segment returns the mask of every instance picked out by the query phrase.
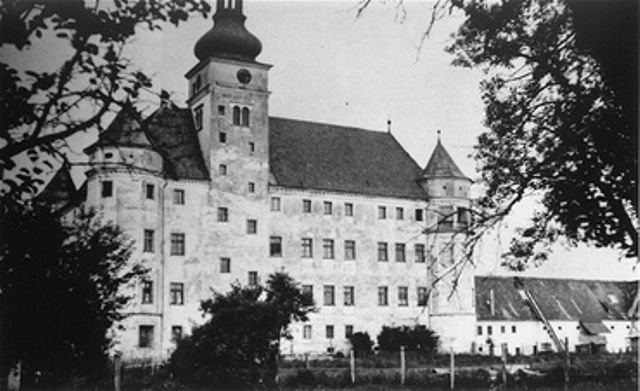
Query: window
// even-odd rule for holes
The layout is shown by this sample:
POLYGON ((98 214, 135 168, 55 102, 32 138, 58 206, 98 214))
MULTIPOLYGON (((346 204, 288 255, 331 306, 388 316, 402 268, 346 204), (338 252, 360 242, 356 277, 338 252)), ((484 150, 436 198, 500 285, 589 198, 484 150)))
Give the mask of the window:
POLYGON ((143 252, 148 253, 153 253, 154 251, 154 230, 146 229, 144 230, 143 245, 143 252))
POLYGON ((222 143, 226 143, 227 141, 227 134, 224 132, 219 132, 218 134, 219 142, 222 143))
POLYGON ((230 273, 231 271, 231 259, 227 257, 223 257, 221 258, 220 259, 220 273, 230 273))
POLYGON ((244 107, 241 112, 241 122, 242 126, 249 126, 250 112, 250 111, 248 108, 244 107))
POLYGON ((440 207, 439 214, 439 223, 442 228, 452 228, 453 224, 453 207, 450 205, 445 205, 440 207))
POLYGON ((281 257, 282 255, 282 238, 277 236, 271 236, 270 239, 270 256, 275 257, 281 257))
POLYGON ((171 242, 170 255, 178 255, 180 256, 185 255, 185 233, 171 233, 171 242))
POLYGON ((171 329, 172 336, 172 340, 175 342, 179 341, 182 337, 183 333, 183 329, 182 326, 177 326, 173 325, 171 329))
POLYGON ((515 325, 512 325, 511 329, 512 333, 516 333, 517 330, 515 325))
POLYGON ((154 332, 154 326, 150 325, 139 325, 139 339, 138 346, 141 348, 150 348, 153 346, 154 332))
POLYGON ((425 261, 425 248, 424 244, 415 244, 414 248, 415 256, 415 262, 418 263, 424 263, 425 261))
POLYGON ((219 167, 219 175, 224 176, 228 175, 227 174, 227 165, 223 164, 220 164, 219 167))
POLYGON ((271 197, 271 211, 280 211, 281 207, 281 201, 279 197, 271 197))
POLYGON ((487 335, 492 335, 492 326, 487 326, 487 335))
POLYGON ((173 204, 178 205, 184 205, 185 203, 185 191, 182 189, 174 189, 173 192, 173 204))
POLYGON ((201 130, 203 126, 203 107, 204 106, 200 105, 194 109, 194 120, 195 130, 201 130))
POLYGON ((501 332, 502 334, 506 333, 506 328, 505 326, 501 326, 501 332))
POLYGON ((217 218, 218 222, 228 222, 229 218, 228 213, 228 208, 224 207, 218 207, 217 212, 217 218))
POLYGON ((378 206, 378 219, 386 219, 386 207, 384 206, 378 206))
POLYGON ((398 305, 401 306, 408 306, 408 287, 404 286, 400 286, 402 287, 398 287, 398 305))
POLYGON ((256 234, 257 232, 257 220, 253 219, 248 219, 247 222, 247 234, 256 234))
POLYGON ((250 286, 254 286, 258 285, 258 272, 256 271, 249 271, 248 274, 248 285, 250 286))
POLYGON ((303 338, 306 339, 311 339, 312 337, 312 326, 310 325, 304 325, 303 328, 303 338))
POLYGON ((351 337, 353 333, 353 325, 345 325, 345 338, 347 338, 347 339, 351 337))
POLYGON ((197 75, 193 85, 193 93, 194 95, 201 89, 202 85, 202 80, 201 75, 197 75))
POLYGON ((383 262, 387 262, 388 260, 387 243, 385 242, 378 242, 378 261, 383 262))
POLYGON ((345 203, 345 216, 353 216, 353 204, 351 203, 345 203))
POLYGON ((308 296, 313 299, 313 285, 302 285, 302 292, 303 294, 308 296))
POLYGON ((344 244, 345 248, 345 260, 355 260, 356 258, 356 246, 355 241, 351 240, 345 240, 344 244))
POLYGON ((404 218, 404 209, 401 207, 396 207, 396 219, 399 220, 403 220, 404 218))
POLYGON ((418 221, 423 221, 423 210, 421 209, 416 209, 415 212, 415 220, 418 221))
POLYGON ((311 200, 305 199, 303 200, 302 201, 302 209, 303 213, 311 213, 311 206, 312 208, 311 200))
POLYGON ((329 339, 333 339, 334 337, 334 326, 332 325, 326 325, 326 338, 329 339))
POLYGON ((313 256, 313 242, 311 238, 302 238, 302 243, 301 241, 302 249, 302 258, 312 258, 313 256))
POLYGON ((381 306, 387 306, 388 304, 388 288, 386 287, 378 287, 378 305, 381 306))
POLYGON ((395 246, 395 258, 396 262, 406 262, 405 251, 405 244, 401 243, 396 243, 395 246))
POLYGON ((462 226, 466 227, 470 222, 470 214, 468 209, 466 208, 458 207, 457 210, 457 221, 460 226, 462 226))
POLYGON ((155 199, 155 188, 154 184, 150 184, 148 183, 146 184, 145 185, 145 193, 146 199, 153 200, 155 199))
POLYGON ((153 282, 148 280, 142 282, 142 294, 141 303, 144 304, 152 304, 153 302, 153 282))
POLYGON ((332 213, 332 202, 328 201, 325 201, 323 205, 324 205, 324 214, 327 215, 331 215, 332 213))
POLYGON ((334 259, 334 240, 332 239, 323 239, 323 259, 334 259))
POLYGON ((236 106, 234 106, 232 110, 233 112, 233 116, 232 121, 233 125, 240 125, 241 123, 241 112, 240 107, 236 106))
POLYGON ((324 295, 323 297, 324 301, 323 302, 325 306, 334 306, 335 304, 335 290, 334 286, 330 285, 325 285, 323 291, 324 295))
POLYGON ((255 144, 256 143, 252 142, 247 143, 249 144, 249 149, 251 153, 255 152, 255 144))
POLYGON ((250 193, 254 193, 255 191, 255 183, 253 182, 249 182, 248 185, 248 192, 250 193))
POLYGON ((224 115, 225 113, 225 106, 223 105, 218 105, 217 111, 218 109, 218 115, 224 115))
POLYGON ((355 302, 355 294, 354 287, 352 286, 345 286, 343 291, 344 295, 344 300, 343 302, 344 306, 354 306, 355 302))
POLYGON ((483 330, 482 326, 477 326, 477 335, 479 336, 483 335, 483 330))
POLYGON ((428 292, 426 287, 418 287, 417 290, 417 294, 418 300, 417 302, 418 306, 424 306, 427 304, 428 298, 427 292, 428 292))
POLYGON ((101 194, 102 198, 108 198, 113 196, 113 182, 111 181, 102 181, 101 184, 101 194))
POLYGON ((184 285, 185 284, 181 283, 172 282, 171 284, 170 282, 170 304, 173 305, 183 305, 184 303, 184 285))

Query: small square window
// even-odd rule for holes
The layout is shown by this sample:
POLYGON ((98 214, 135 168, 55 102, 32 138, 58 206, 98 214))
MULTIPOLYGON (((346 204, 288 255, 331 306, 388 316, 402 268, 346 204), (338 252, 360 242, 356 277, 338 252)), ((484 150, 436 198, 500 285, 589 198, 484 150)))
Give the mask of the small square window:
POLYGON ((182 283, 173 282, 171 283, 170 284, 170 305, 183 305, 184 303, 184 284, 182 283))
POLYGON ((355 260, 356 258, 356 244, 354 240, 345 240, 344 244, 345 246, 345 260, 355 260))
POLYGON ((384 206, 378 206, 378 219, 386 219, 386 207, 384 206))
POLYGON ((421 209, 416 209, 415 212, 415 220, 418 221, 423 221, 423 210, 421 209))
POLYGON ((230 273, 231 271, 231 259, 227 257, 223 257, 221 258, 220 259, 220 273, 230 273))
POLYGON ((185 203, 185 191, 182 189, 174 189, 173 192, 173 204, 178 205, 184 205, 185 203))
POLYGON ((273 257, 282 257, 282 238, 277 236, 271 236, 270 239, 270 256, 273 257))
POLYGON ((141 303, 144 304, 152 304, 153 302, 153 282, 148 280, 142 282, 142 294, 141 303))
POLYGON ((332 325, 327 325, 326 328, 326 338, 329 339, 333 339, 334 337, 334 326, 332 325))
POLYGON ((146 199, 153 200, 155 199, 155 186, 156 185, 147 183, 146 185, 145 183, 145 193, 146 199))
POLYGON ((248 185, 248 192, 251 193, 255 193, 255 183, 253 182, 249 182, 248 185))
POLYGON ((257 234, 257 220, 253 219, 248 219, 247 222, 247 234, 257 234))
POLYGON ((271 197, 271 211, 280 211, 281 209, 281 201, 280 197, 271 197))
POLYGON ((324 201, 323 206, 324 204, 324 214, 327 215, 331 215, 332 213, 332 202, 328 201, 324 201))
POLYGON ((378 261, 383 262, 387 262, 388 260, 388 246, 386 242, 378 242, 378 261))
POLYGON ((311 206, 312 208, 311 200, 305 199, 303 200, 302 201, 302 207, 303 213, 311 213, 311 206))
POLYGON ((113 196, 113 182, 111 181, 102 181, 101 184, 101 194, 102 198, 108 198, 113 196))
POLYGON ((217 218, 218 222, 228 222, 229 220, 228 208, 224 207, 219 207, 217 210, 217 218))
POLYGON ((350 338, 353 334, 353 329, 354 331, 353 325, 345 325, 345 337, 346 339, 350 338))
POLYGON ((138 346, 141 348, 149 348, 153 347, 154 333, 154 326, 150 325, 139 325, 139 339, 138 346))
POLYGON ((378 305, 381 306, 387 306, 388 304, 388 288, 386 287, 378 287, 378 305))
POLYGON ((219 142, 222 143, 226 143, 227 141, 227 134, 224 132, 219 132, 218 134, 219 142))
POLYGON ((218 105, 217 111, 218 109, 218 115, 225 115, 225 106, 223 105, 218 105))
POLYGON ((312 326, 310 325, 304 325, 303 328, 303 339, 311 339, 312 337, 312 326))
POLYGON ((332 239, 323 239, 323 259, 334 259, 334 240, 332 239))
POLYGON ((345 216, 353 216, 353 204, 351 203, 345 203, 345 216))
POLYGON ((154 230, 146 229, 144 230, 143 245, 143 252, 149 253, 153 253, 154 251, 154 230))
POLYGON ((323 297, 323 302, 325 306, 334 306, 335 304, 335 287, 331 285, 326 285, 324 286, 323 297))
POLYGON ((177 255, 181 256, 185 255, 185 233, 171 233, 171 242, 170 255, 177 255))
POLYGON ((396 219, 399 220, 403 220, 404 218, 404 209, 401 207, 396 207, 396 219))
POLYGON ((402 287, 398 287, 398 305, 401 306, 408 306, 408 287, 404 286, 400 286, 402 287))
POLYGON ((301 244, 302 248, 302 258, 312 258, 313 256, 313 242, 311 238, 302 238, 301 244))
POLYGON ((172 335, 172 341, 176 342, 182 339, 183 334, 183 330, 182 326, 177 326, 173 325, 171 329, 172 335))
POLYGON ((228 175, 227 174, 227 165, 224 164, 220 164, 219 167, 219 175, 224 176, 228 175))
POLYGON ((256 271, 249 271, 248 274, 248 285, 251 286, 257 286, 259 282, 258 276, 258 272, 256 271))

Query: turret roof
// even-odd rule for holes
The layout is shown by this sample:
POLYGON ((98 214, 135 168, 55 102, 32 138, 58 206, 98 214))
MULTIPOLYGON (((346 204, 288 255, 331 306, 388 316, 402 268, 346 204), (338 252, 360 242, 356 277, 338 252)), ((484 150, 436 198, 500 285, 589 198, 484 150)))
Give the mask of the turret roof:
POLYGON ((98 136, 98 142, 87 148, 86 152, 89 153, 98 146, 121 146, 144 147, 152 147, 150 142, 142 127, 142 121, 139 113, 131 106, 124 106, 105 130, 98 136))
POLYGON ((422 172, 422 178, 435 178, 440 177, 470 179, 464 175, 442 144, 439 137, 436 146, 426 166, 422 172))

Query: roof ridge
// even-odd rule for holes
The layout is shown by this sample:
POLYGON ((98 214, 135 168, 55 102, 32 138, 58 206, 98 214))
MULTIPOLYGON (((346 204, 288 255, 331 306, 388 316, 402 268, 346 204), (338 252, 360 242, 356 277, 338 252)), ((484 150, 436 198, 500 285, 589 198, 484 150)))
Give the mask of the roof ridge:
POLYGON ((389 132, 382 130, 365 129, 365 128, 347 125, 342 125, 333 123, 321 122, 317 121, 300 119, 275 116, 268 116, 269 119, 281 120, 292 121, 309 124, 329 126, 332 127, 340 128, 344 130, 357 131, 379 134, 388 134, 389 132))

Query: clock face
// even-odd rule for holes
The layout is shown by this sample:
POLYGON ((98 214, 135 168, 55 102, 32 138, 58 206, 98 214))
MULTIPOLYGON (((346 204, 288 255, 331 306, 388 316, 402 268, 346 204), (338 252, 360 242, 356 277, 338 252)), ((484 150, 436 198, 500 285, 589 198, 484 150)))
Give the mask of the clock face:
POLYGON ((251 80, 252 76, 250 72, 246 69, 242 69, 238 70, 237 75, 237 79, 243 84, 248 84, 251 80))

